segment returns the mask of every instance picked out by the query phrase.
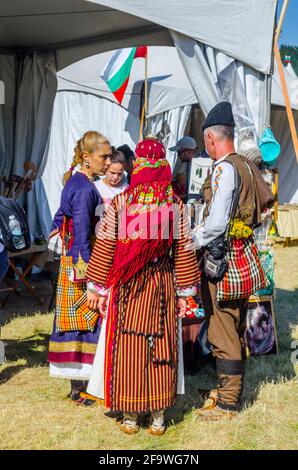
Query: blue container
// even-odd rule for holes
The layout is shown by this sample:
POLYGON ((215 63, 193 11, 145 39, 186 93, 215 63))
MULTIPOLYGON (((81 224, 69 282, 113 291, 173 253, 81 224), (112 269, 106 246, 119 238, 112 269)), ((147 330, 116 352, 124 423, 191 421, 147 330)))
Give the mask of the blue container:
POLYGON ((279 157, 280 153, 280 145, 277 141, 274 136, 271 128, 266 128, 259 142, 259 148, 260 148, 263 160, 265 163, 271 166, 275 164, 278 157, 279 157))

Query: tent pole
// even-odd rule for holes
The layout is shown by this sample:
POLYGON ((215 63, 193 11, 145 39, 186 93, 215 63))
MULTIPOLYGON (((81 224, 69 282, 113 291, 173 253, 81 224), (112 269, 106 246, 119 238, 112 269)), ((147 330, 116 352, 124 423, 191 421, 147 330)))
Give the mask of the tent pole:
POLYGON ((289 123, 293 144, 295 151, 297 162, 298 164, 298 140, 296 128, 290 101, 285 78, 284 71, 282 63, 278 44, 276 36, 274 42, 274 53, 275 57, 278 67, 280 79, 281 80, 282 90, 285 102, 287 115, 289 123))
POLYGON ((278 40, 280 35, 284 19, 287 10, 288 4, 288 0, 284 0, 282 9, 278 24, 275 32, 274 43, 274 53, 275 57, 278 67, 280 79, 281 80, 282 90, 285 102, 287 115, 289 123, 293 144, 296 156, 297 162, 298 164, 298 140, 296 128, 289 96, 282 63, 278 44, 278 40))
POLYGON ((275 36, 275 37, 277 40, 278 41, 281 31, 284 19, 288 6, 288 0, 284 0, 280 16, 278 24, 276 29, 275 36))

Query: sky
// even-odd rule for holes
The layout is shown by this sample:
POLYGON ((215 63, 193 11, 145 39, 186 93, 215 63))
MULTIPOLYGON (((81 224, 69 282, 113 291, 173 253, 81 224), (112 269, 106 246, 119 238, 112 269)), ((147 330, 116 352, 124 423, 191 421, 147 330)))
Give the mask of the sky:
MULTIPOLYGON (((279 44, 292 45, 298 46, 298 0, 289 0, 288 4, 288 8, 285 17, 283 25, 282 32, 279 42, 279 44)), ((278 13, 280 11, 284 0, 280 0, 279 2, 278 13)))

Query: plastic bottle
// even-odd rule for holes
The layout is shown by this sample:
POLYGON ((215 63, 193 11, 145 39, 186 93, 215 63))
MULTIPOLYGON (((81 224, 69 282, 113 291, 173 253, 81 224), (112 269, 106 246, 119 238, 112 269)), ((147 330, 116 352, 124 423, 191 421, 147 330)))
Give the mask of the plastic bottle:
POLYGON ((10 215, 9 218, 9 228, 13 236, 13 243, 16 249, 19 250, 23 249, 26 245, 24 237, 22 233, 20 224, 18 220, 16 219, 14 215, 10 215))

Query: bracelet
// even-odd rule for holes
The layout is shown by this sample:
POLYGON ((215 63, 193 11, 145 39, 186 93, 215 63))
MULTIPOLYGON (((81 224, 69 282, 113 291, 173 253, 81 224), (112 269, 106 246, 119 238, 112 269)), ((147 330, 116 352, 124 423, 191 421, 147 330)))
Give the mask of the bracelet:
POLYGON ((92 293, 95 294, 97 294, 101 296, 107 297, 109 293, 109 289, 106 289, 102 286, 94 284, 92 281, 88 281, 87 284, 87 290, 92 293))
POLYGON ((177 288, 177 293, 176 291, 177 296, 181 297, 185 297, 186 298, 191 296, 195 296, 197 293, 197 285, 194 285, 194 286, 183 288, 177 288))

